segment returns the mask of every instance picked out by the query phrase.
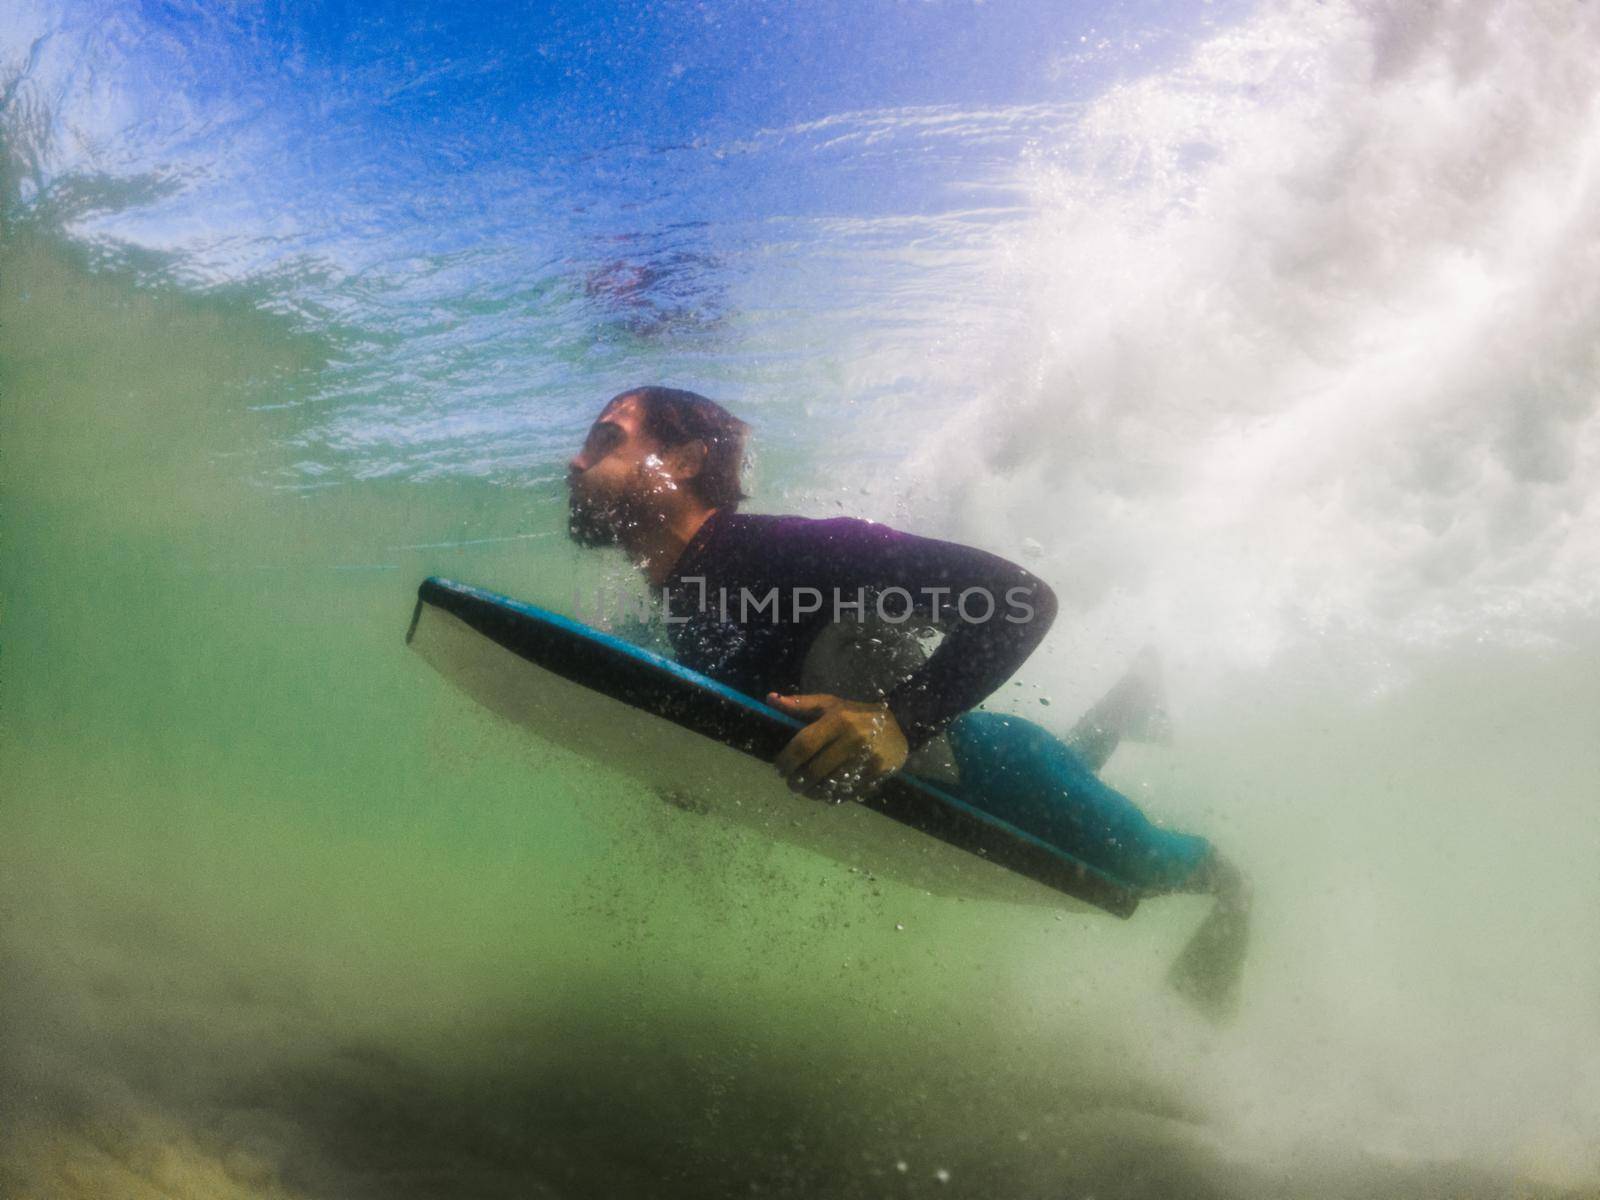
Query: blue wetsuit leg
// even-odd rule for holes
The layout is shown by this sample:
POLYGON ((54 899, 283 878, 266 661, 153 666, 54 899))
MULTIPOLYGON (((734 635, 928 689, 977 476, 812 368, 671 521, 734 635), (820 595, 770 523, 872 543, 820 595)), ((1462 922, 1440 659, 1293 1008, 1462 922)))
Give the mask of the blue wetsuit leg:
POLYGON ((946 730, 962 779, 957 791, 968 802, 1052 844, 1148 895, 1182 889, 1212 849, 1207 839, 1160 828, 1152 823, 1133 802, 1100 780, 1067 745, 1036 723, 1003 714, 974 710, 957 717, 946 730))

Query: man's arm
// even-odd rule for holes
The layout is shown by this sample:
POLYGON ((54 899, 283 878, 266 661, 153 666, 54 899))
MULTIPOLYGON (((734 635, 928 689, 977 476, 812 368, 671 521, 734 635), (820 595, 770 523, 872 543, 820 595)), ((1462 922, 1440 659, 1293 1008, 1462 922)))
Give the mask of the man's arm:
MULTIPOLYGON (((776 531, 773 548, 793 586, 818 587, 829 605, 837 593, 849 604, 860 589, 869 611, 895 623, 916 617, 935 622, 948 632, 935 652, 917 671, 887 695, 887 709, 911 751, 937 735, 956 716, 978 704, 1010 677, 1040 642, 1056 616, 1057 602, 1051 589, 1028 571, 995 555, 963 545, 914 535, 852 518, 811 521, 795 518, 776 531)), ((779 762, 780 769, 797 766, 809 743, 779 762)), ((868 715, 859 713, 863 727, 871 725, 868 715)))
POLYGON ((820 523, 831 526, 833 575, 841 592, 860 586, 876 592, 888 617, 899 616, 902 597, 888 589, 900 588, 912 594, 915 615, 935 621, 947 632, 924 666, 890 692, 886 700, 911 749, 918 749, 961 713, 975 707, 1011 677, 1042 640, 1058 613, 1056 596, 1044 582, 1021 567, 988 552, 955 543, 910 534, 849 518, 820 523))

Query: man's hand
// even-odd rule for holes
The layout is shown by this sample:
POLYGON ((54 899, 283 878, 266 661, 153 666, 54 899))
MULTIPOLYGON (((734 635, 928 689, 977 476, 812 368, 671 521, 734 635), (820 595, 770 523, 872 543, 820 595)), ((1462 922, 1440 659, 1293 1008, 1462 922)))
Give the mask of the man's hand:
POLYGON ((825 694, 782 696, 772 693, 766 703, 788 715, 811 720, 776 757, 774 766, 788 779, 790 788, 813 797, 843 800, 854 790, 900 768, 910 752, 904 734, 886 704, 851 701, 825 694))

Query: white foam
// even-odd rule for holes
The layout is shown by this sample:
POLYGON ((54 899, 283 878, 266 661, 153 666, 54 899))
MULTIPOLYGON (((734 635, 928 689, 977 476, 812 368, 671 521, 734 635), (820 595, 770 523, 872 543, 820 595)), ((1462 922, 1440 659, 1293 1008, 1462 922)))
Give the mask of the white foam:
POLYGON ((1030 317, 1007 344, 972 368, 973 411, 934 432, 918 474, 949 495, 965 534, 992 544, 1042 543, 1039 571, 1092 617, 1235 663, 1260 663, 1297 638, 1342 629, 1407 643, 1535 634, 1561 619, 1594 611, 1600 564, 1596 325, 1600 320, 1600 58, 1600 12, 1566 4, 1316 4, 1285 1, 1203 44, 1180 69, 1115 88, 1089 107, 1075 136, 1042 149, 1027 170, 1039 212, 997 269, 1005 286, 1028 294, 1030 317))

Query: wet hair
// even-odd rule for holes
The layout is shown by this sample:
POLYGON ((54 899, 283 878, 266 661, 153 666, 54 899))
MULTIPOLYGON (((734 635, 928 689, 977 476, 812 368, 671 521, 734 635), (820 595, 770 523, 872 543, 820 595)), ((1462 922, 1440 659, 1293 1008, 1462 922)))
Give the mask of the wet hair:
POLYGON ((642 431, 669 449, 697 440, 706 444, 707 454, 702 469, 689 483, 696 496, 709 506, 734 510, 747 496, 740 487, 748 425, 714 401, 689 391, 647 385, 621 394, 637 398, 643 409, 642 431))

